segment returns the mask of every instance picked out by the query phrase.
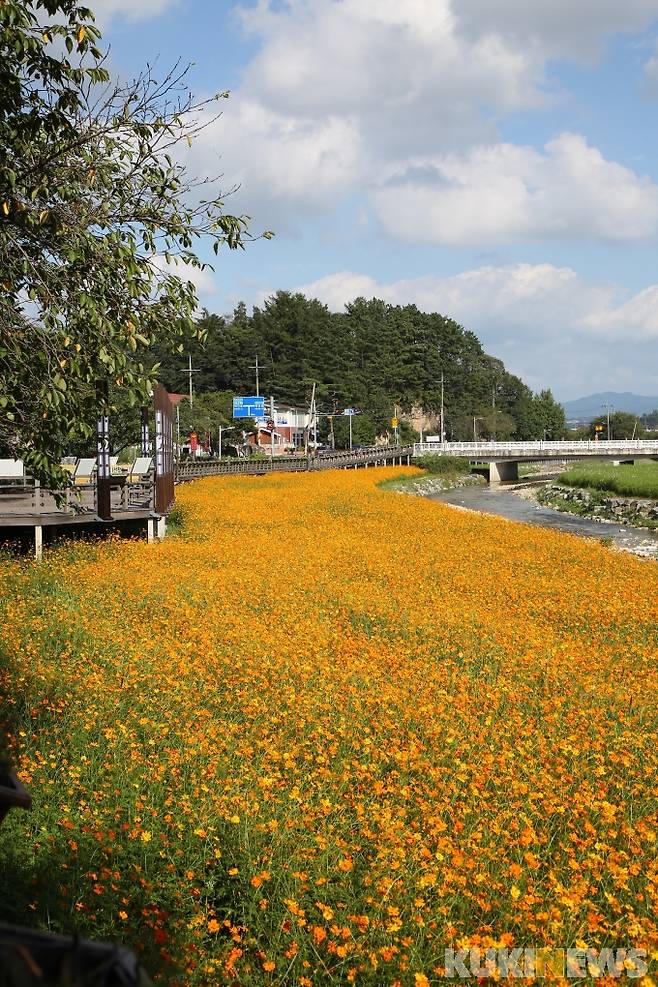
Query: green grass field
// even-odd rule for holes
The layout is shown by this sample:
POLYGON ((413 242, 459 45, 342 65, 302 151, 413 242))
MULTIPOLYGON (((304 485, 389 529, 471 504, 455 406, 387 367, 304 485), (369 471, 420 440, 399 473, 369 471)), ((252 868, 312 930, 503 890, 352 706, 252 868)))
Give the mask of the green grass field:
POLYGON ((615 493, 622 496, 627 496, 658 499, 658 462, 644 462, 640 464, 615 466, 609 463, 599 463, 588 465, 580 465, 561 474, 556 478, 556 482, 574 487, 587 488, 615 493))

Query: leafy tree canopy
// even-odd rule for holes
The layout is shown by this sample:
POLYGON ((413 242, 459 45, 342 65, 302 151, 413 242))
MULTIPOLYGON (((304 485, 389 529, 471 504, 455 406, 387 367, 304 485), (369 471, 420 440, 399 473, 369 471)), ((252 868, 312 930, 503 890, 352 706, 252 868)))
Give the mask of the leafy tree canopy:
POLYGON ((167 350, 192 329, 202 335, 205 325, 193 325, 197 299, 188 269, 204 266, 194 251, 200 237, 209 237, 215 249, 240 247, 248 236, 246 217, 228 215, 214 180, 195 181, 180 162, 179 147, 192 142, 224 93, 197 103, 185 84, 185 70, 175 69, 159 82, 147 67, 132 83, 112 82, 106 68, 92 12, 74 0, 2 0, 0 12, 0 454, 20 456, 42 481, 62 480, 56 464, 67 447, 92 435, 97 411, 94 381, 109 380, 134 405, 144 401, 158 369, 144 354, 156 341, 167 350))
MULTIPOLYGON (((637 415, 628 412, 618 411, 610 414, 610 438, 622 440, 638 437, 644 435, 644 425, 637 415)), ((607 439, 608 433, 608 420, 606 414, 593 420, 589 427, 589 434, 591 438, 598 434, 600 438, 607 439), (600 426, 597 431, 596 425, 600 426)))
MULTIPOLYGON (((206 340, 190 348, 197 373, 193 384, 198 391, 224 390, 239 394, 255 394, 255 358, 258 354, 261 393, 274 396, 279 402, 307 406, 314 380, 318 407, 322 414, 319 437, 330 442, 333 417, 333 437, 337 447, 348 443, 348 423, 340 414, 348 406, 361 412, 353 420, 353 441, 362 444, 391 430, 390 422, 396 407, 408 418, 415 408, 438 417, 441 404, 441 376, 444 381, 445 428, 448 439, 472 439, 474 417, 479 438, 560 438, 565 431, 564 411, 547 390, 536 396, 519 378, 507 371, 502 362, 485 353, 476 335, 443 315, 423 313, 415 305, 395 306, 377 299, 356 299, 341 313, 332 313, 320 301, 281 290, 250 314, 242 303, 230 317, 204 313, 198 324, 206 340)), ((161 363, 160 376, 168 388, 180 391, 183 379, 181 357, 171 357, 159 346, 154 348, 152 358, 161 363)))

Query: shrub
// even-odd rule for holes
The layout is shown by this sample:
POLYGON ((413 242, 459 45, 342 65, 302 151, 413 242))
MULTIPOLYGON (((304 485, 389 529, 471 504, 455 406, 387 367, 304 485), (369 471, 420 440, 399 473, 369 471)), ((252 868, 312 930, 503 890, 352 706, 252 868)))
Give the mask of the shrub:
POLYGON ((434 475, 445 475, 464 474, 470 472, 470 460, 460 457, 445 456, 433 454, 428 454, 414 460, 414 464, 434 475))

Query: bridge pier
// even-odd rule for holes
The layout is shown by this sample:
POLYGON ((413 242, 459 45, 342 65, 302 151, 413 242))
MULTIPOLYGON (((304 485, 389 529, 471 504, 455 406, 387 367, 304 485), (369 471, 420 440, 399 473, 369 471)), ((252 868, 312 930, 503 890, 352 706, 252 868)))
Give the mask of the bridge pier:
POLYGON ((492 461, 489 465, 489 483, 492 484, 504 481, 511 481, 518 480, 519 476, 518 471, 518 461, 504 461, 496 462, 492 461))

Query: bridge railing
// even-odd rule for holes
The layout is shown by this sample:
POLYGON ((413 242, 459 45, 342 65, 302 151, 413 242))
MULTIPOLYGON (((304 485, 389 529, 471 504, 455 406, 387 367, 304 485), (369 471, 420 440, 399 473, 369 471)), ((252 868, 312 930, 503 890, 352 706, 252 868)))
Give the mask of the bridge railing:
POLYGON ((562 441, 504 442, 427 442, 413 444, 413 453, 414 457, 429 454, 456 456, 472 459, 510 458, 514 457, 527 458, 544 454, 545 458, 560 458, 560 456, 618 456, 622 458, 637 455, 658 455, 658 440, 637 439, 633 440, 594 440, 562 441))

